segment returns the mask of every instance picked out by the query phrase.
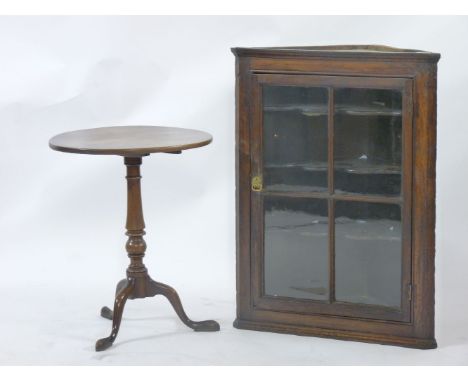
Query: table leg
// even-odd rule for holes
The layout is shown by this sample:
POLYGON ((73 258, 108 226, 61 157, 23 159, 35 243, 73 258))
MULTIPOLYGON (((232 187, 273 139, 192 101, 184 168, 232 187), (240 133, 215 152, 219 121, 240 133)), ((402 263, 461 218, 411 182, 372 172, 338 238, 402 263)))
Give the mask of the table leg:
POLYGON ((214 331, 219 331, 220 327, 218 323, 213 320, 197 321, 193 321, 189 319, 185 312, 180 299, 176 290, 169 286, 165 284, 157 282, 153 280, 149 279, 149 288, 151 296, 161 295, 167 298, 183 323, 195 331, 203 332, 214 331))
POLYGON ((126 301, 133 291, 134 287, 134 283, 133 280, 128 280, 126 284, 117 294, 115 298, 114 306, 114 310, 112 316, 112 327, 111 334, 107 337, 99 339, 96 343, 95 347, 96 351, 101 351, 105 350, 111 346, 115 340, 119 330, 123 312, 126 301))
MULTIPOLYGON (((106 306, 104 306, 101 310, 101 316, 104 318, 111 320, 113 319, 113 311, 109 308, 106 306)), ((118 295, 121 290, 122 289, 126 286, 127 282, 127 279, 123 279, 117 284, 116 289, 116 296, 118 295)))

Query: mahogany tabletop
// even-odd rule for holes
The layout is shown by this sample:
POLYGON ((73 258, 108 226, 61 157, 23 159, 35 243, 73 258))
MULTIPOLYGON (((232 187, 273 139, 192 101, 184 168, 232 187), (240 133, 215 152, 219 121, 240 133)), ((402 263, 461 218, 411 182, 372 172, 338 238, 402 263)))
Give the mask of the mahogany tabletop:
POLYGON ((54 150, 73 153, 104 155, 141 156, 153 153, 164 153, 179 152, 183 150, 204 146, 209 144, 212 140, 212 136, 208 133, 197 130, 157 126, 112 126, 66 132, 52 137, 49 142, 49 146, 54 150))

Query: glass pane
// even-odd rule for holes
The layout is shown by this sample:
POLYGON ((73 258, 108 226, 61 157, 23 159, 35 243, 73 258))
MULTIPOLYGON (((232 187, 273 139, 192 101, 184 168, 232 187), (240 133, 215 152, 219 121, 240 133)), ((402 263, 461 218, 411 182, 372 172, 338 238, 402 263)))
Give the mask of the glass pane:
POLYGON ((329 293, 328 289, 328 213, 327 200, 311 199, 267 197, 264 202, 265 214, 264 268, 265 295, 320 300, 328 300, 329 293))
POLYGON ((263 85, 263 139, 264 185, 266 189, 280 191, 327 191, 327 150, 328 135, 327 131, 328 93, 327 89, 323 88, 263 85))
POLYGON ((402 122, 402 93, 398 90, 364 89, 336 89, 335 94, 335 127, 334 158, 335 192, 339 192, 366 194, 396 195, 401 193, 402 122))
POLYGON ((378 305, 395 308, 399 308, 401 304, 401 271, 402 263, 401 218, 400 207, 397 205, 378 203, 337 201, 335 207, 335 265, 336 297, 337 301, 378 305))

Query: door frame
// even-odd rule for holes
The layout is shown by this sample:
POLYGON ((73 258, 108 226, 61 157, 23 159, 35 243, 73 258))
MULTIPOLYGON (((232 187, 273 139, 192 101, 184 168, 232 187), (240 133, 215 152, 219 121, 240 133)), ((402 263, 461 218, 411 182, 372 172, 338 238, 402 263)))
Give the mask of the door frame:
MULTIPOLYGON (((259 191, 250 191, 251 210, 250 215, 251 236, 250 240, 251 266, 251 296, 254 310, 315 314, 358 318, 362 319, 394 321, 410 323, 412 316, 412 252, 411 248, 412 238, 411 226, 412 183, 413 99, 413 79, 395 77, 373 77, 302 74, 251 74, 250 98, 251 102, 250 156, 251 178, 258 176, 263 177, 262 142, 263 122, 262 85, 328 87, 329 109, 328 117, 329 143, 329 177, 333 178, 333 145, 333 124, 334 88, 396 89, 402 91, 402 196, 396 197, 361 195, 337 195, 332 192, 324 193, 297 193, 296 197, 323 198, 329 199, 329 213, 333 210, 334 200, 362 201, 395 203, 401 205, 402 233, 402 262, 401 311, 381 306, 340 302, 332 302, 284 297, 268 296, 264 294, 264 216, 263 205, 265 196, 281 193, 259 191)), ((334 272, 334 248, 329 249, 330 275, 334 272)), ((333 213, 329 218, 329 240, 334 234, 333 213)))

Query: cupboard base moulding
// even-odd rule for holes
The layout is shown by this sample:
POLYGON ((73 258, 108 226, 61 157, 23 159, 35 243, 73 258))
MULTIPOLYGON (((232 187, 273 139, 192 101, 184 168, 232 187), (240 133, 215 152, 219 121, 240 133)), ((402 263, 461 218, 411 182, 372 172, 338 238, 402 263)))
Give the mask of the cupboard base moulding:
POLYGON ((359 332, 334 329, 327 329, 314 327, 285 324, 258 322, 240 319, 236 319, 233 324, 234 328, 241 329, 270 332, 286 334, 291 334, 303 336, 312 336, 362 342, 397 346, 420 349, 424 350, 437 348, 437 341, 433 338, 424 338, 402 337, 386 335, 376 335, 359 332))

